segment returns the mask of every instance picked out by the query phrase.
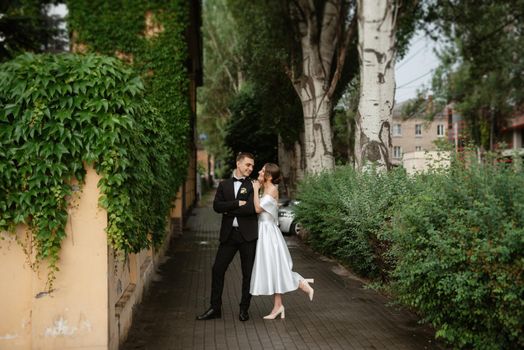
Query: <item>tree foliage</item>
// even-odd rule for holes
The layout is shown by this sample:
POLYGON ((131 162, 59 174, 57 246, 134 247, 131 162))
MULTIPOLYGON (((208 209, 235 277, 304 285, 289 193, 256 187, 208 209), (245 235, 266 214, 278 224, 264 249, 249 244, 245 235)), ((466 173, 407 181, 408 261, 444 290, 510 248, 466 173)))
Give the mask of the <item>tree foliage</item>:
MULTIPOLYGON (((255 172, 268 162, 277 163, 277 134, 264 122, 259 102, 258 95, 254 87, 247 85, 237 94, 230 107, 232 115, 227 125, 227 135, 225 140, 226 144, 232 151, 234 155, 240 152, 251 152, 255 157, 255 172)), ((228 160, 229 169, 235 168, 235 157, 231 157, 228 160)), ((229 173, 225 173, 224 176, 229 176, 229 173)))
POLYGON ((48 14, 49 6, 58 2, 50 0, 5 0, 0 3, 0 62, 10 59, 24 52, 38 52, 62 50, 66 44, 64 41, 64 30, 60 29, 61 20, 54 16, 48 14))
POLYGON ((444 47, 440 53, 441 64, 435 73, 432 86, 438 108, 453 101, 455 108, 466 120, 471 140, 486 149, 493 147, 500 131, 505 125, 506 120, 523 107, 524 99, 524 9, 523 0, 483 1, 443 1, 433 0, 425 9, 425 19, 429 26, 431 35, 435 38, 443 38, 444 47))
POLYGON ((299 140, 299 134, 303 131, 302 110, 300 101, 291 83, 283 70, 286 58, 292 45, 297 45, 292 42, 292 28, 283 13, 285 9, 282 2, 257 3, 240 0, 228 0, 232 14, 235 20, 239 38, 239 50, 243 58, 241 68, 245 75, 247 81, 255 87, 262 115, 269 125, 273 125, 276 133, 280 135, 288 146, 299 140))
MULTIPOLYGON (((274 153, 270 158, 276 160, 277 154, 275 135, 280 135, 286 144, 291 145, 297 140, 302 129, 301 124, 302 116, 300 103, 289 80, 282 72, 274 55, 266 53, 263 57, 253 50, 253 46, 259 47, 257 42, 267 40, 267 32, 257 32, 258 25, 263 25, 262 21, 267 18, 257 12, 265 9, 251 4, 239 7, 239 3, 227 0, 214 0, 204 3, 205 86, 199 90, 199 129, 208 135, 208 139, 205 143, 207 149, 223 163, 230 163, 234 155, 230 146, 234 137, 238 135, 237 130, 230 126, 238 124, 230 119, 239 117, 237 112, 239 103, 246 108, 248 103, 254 103, 249 109, 257 109, 256 113, 247 114, 241 118, 257 117, 251 123, 266 128, 274 133, 268 141, 275 142, 268 148, 274 153), (245 20, 257 21, 257 26, 248 26, 245 20), (246 91, 240 91, 245 84, 249 85, 246 91), (245 95, 257 95, 247 100, 245 95)), ((249 147, 255 154, 262 154, 268 151, 253 144, 249 147)))
POLYGON ((225 144, 226 126, 231 116, 230 105, 234 96, 238 93, 245 79, 242 69, 243 58, 239 49, 239 33, 233 18, 225 0, 211 0, 203 2, 203 28, 204 70, 205 82, 198 92, 198 112, 197 127, 200 133, 207 134, 207 139, 204 144, 208 152, 214 156, 217 162, 225 164, 231 157, 230 151, 225 144))
POLYGON ((355 121, 357 112, 359 95, 359 83, 357 78, 352 83, 348 84, 345 92, 340 99, 333 115, 333 138, 334 154, 337 165, 346 164, 354 165, 355 159, 355 121))

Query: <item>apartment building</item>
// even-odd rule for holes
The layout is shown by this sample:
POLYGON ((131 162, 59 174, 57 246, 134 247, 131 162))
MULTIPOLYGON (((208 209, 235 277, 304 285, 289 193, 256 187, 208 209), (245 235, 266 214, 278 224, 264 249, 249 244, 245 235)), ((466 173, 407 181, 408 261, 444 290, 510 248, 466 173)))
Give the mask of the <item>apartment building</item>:
POLYGON ((406 119, 402 114, 403 107, 407 101, 396 105, 393 111, 393 117, 391 133, 392 137, 392 149, 391 160, 393 165, 401 165, 403 156, 406 153, 421 151, 431 151, 436 150, 435 141, 439 139, 445 139, 447 134, 448 126, 448 120, 447 109, 441 113, 438 113, 431 121, 426 119, 421 116, 414 116, 406 119))
POLYGON ((502 140, 507 144, 507 149, 503 151, 503 155, 510 156, 516 153, 524 157, 524 114, 520 114, 508 120, 506 127, 502 129, 502 140))

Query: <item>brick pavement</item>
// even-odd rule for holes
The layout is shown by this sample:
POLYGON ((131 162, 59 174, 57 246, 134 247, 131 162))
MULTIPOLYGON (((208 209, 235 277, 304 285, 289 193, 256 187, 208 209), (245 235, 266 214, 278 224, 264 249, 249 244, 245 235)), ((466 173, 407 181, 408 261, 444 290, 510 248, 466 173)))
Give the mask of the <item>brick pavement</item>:
POLYGON ((302 291, 296 291, 285 295, 286 316, 284 320, 265 320, 261 318, 273 308, 271 296, 253 297, 250 310, 251 319, 245 323, 238 320, 241 273, 238 254, 227 272, 223 297, 222 319, 196 322, 195 317, 207 309, 209 304, 212 265, 218 244, 219 215, 213 212, 208 202, 194 209, 182 236, 173 240, 165 263, 159 267, 157 274, 142 303, 134 308, 135 318, 126 342, 121 346, 121 350, 136 349, 298 349, 396 349, 400 350, 439 349, 445 348, 434 341, 432 329, 417 324, 417 319, 413 314, 388 305, 389 301, 375 291, 363 288, 363 284, 356 279, 337 272, 340 268, 336 263, 314 253, 295 237, 286 238, 294 263, 294 270, 306 277, 315 279, 315 296, 312 303, 302 291))

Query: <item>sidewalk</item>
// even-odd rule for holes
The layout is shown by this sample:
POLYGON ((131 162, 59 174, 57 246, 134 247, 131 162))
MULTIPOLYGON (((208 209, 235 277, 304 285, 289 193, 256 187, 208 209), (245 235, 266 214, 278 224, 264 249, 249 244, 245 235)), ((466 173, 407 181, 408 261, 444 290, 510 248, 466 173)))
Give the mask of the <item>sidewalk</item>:
POLYGON ((294 270, 307 278, 314 278, 315 297, 312 303, 301 290, 284 295, 286 319, 266 320, 261 319, 272 309, 272 297, 253 297, 250 310, 250 321, 244 322, 238 321, 241 273, 238 254, 227 272, 223 300, 222 320, 196 321, 195 317, 209 307, 211 269, 218 244, 218 235, 220 216, 211 210, 209 202, 201 207, 195 208, 183 236, 174 240, 168 253, 168 260, 158 269, 156 277, 142 303, 136 307, 134 321, 127 340, 121 349, 277 349, 414 349, 445 349, 433 340, 433 332, 427 327, 418 325, 415 315, 387 305, 389 301, 375 291, 364 289, 358 280, 342 276, 337 264, 314 253, 295 237, 286 238, 294 263, 294 270))

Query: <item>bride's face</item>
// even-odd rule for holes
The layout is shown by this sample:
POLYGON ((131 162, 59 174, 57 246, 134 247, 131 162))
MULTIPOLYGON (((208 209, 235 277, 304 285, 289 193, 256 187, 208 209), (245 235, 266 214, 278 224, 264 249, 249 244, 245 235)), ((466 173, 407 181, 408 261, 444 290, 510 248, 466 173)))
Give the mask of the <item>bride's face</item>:
POLYGON ((262 185, 265 181, 264 177, 265 171, 265 167, 263 167, 258 173, 258 177, 257 179, 262 185))

